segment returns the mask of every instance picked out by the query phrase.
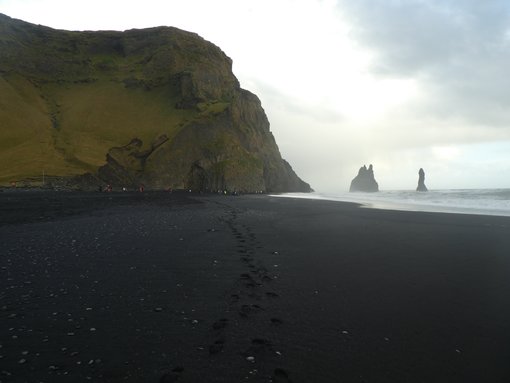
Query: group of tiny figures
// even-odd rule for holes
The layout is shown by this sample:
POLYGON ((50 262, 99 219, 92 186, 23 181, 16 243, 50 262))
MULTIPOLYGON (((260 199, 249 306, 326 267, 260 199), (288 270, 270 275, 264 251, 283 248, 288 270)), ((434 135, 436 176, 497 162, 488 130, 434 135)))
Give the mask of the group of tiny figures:
MULTIPOLYGON (((110 183, 103 188, 100 184, 98 187, 98 192, 111 192, 113 191, 113 187, 110 183)), ((145 188, 144 184, 140 184, 137 190, 139 191, 137 192, 144 192, 145 188)), ((124 192, 129 190, 125 187, 121 187, 123 188, 121 190, 124 192)))

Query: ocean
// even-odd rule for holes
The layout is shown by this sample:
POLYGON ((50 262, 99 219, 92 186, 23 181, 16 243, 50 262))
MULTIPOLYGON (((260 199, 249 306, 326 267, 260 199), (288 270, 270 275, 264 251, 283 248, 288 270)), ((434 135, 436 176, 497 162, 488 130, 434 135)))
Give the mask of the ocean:
POLYGON ((316 199, 336 201, 353 202, 361 204, 366 208, 375 208, 380 209, 453 213, 466 214, 510 216, 510 189, 455 189, 451 190, 432 190, 427 192, 405 191, 382 191, 375 193, 346 192, 332 193, 287 193, 274 196, 282 197, 316 199))

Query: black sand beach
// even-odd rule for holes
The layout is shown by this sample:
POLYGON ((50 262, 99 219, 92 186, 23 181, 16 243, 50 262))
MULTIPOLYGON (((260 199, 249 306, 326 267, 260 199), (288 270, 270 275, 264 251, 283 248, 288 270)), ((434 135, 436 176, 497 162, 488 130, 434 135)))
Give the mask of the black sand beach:
POLYGON ((0 192, 0 382, 431 382, 510 382, 510 218, 371 210, 336 202, 276 198, 267 196, 198 196, 164 193, 92 193, 0 192))

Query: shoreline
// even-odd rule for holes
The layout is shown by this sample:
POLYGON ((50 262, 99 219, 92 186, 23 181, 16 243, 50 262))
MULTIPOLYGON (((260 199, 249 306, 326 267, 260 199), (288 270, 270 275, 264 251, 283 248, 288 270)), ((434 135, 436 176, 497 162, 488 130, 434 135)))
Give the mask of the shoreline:
MULTIPOLYGON (((494 191, 510 191, 510 189, 503 189, 458 189, 430 190, 426 193, 418 192, 411 190, 381 191, 377 193, 357 193, 345 192, 334 194, 329 194, 312 191, 308 193, 296 192, 283 192, 279 193, 269 192, 245 192, 241 193, 235 192, 219 191, 215 192, 207 191, 198 192, 180 189, 172 190, 146 190, 142 193, 163 193, 185 195, 192 197, 209 196, 227 196, 231 195, 240 196, 249 196, 260 195, 281 198, 290 198, 327 201, 354 204, 361 208, 394 211, 401 211, 448 214, 510 217, 510 210, 503 210, 474 207, 442 205, 391 200, 376 199, 372 197, 387 193, 405 193, 411 195, 420 195, 449 192, 494 191)), ((58 189, 35 187, 24 188, 0 187, 0 192, 15 193, 64 193, 107 194, 111 193, 128 195, 141 194, 136 189, 106 191, 70 189, 66 188, 58 189)))
MULTIPOLYGON (((431 203, 401 200, 391 199, 376 198, 385 193, 405 193, 409 195, 421 196, 425 194, 421 192, 402 190, 404 191, 394 191, 373 193, 352 193, 346 192, 334 194, 310 193, 282 193, 276 194, 270 193, 271 196, 283 198, 313 199, 318 200, 332 201, 356 204, 363 208, 372 209, 401 211, 452 214, 469 215, 492 216, 510 217, 510 210, 492 209, 487 208, 451 205, 440 205, 431 203)), ((471 189, 460 189, 456 190, 446 190, 428 191, 427 194, 432 196, 435 192, 439 193, 462 191, 471 191, 471 189)), ((510 189, 472 189, 473 191, 484 190, 502 190, 506 191, 510 189)))
POLYGON ((0 327, 2 381, 201 382, 425 382, 505 382, 510 376, 510 308, 507 303, 510 294, 509 217, 404 212, 360 208, 355 204, 317 200, 279 198, 263 195, 232 196, 172 194, 160 193, 52 193, 8 202, 0 195, 0 265, 0 320, 7 325, 0 327))

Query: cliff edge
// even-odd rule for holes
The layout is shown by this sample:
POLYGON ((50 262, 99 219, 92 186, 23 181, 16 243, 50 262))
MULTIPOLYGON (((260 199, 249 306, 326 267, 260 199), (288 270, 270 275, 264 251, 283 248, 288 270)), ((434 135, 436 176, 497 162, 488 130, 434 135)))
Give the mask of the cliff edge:
POLYGON ((232 61, 218 47, 195 34, 170 27, 161 27, 121 32, 110 31, 80 32, 57 30, 16 20, 0 14, 0 184, 23 180, 26 184, 41 185, 45 173, 46 180, 92 188, 103 182, 117 186, 134 187, 142 183, 148 188, 157 189, 231 190, 248 192, 259 191, 272 192, 311 191, 310 186, 298 177, 287 162, 283 160, 270 129, 270 124, 257 96, 241 88, 232 71, 232 61))

